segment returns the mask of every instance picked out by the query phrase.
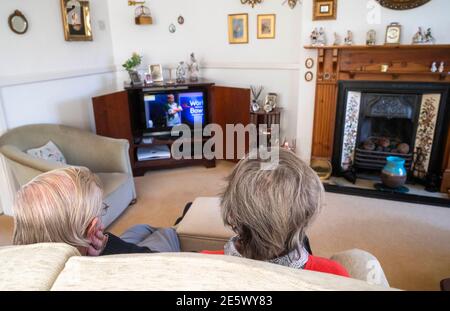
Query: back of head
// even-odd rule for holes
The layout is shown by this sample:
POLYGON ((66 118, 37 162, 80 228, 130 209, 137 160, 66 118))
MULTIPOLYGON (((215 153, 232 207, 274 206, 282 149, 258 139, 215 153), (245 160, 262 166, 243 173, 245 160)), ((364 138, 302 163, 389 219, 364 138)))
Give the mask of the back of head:
POLYGON ((38 243, 49 243, 54 242, 65 243, 77 247, 88 247, 90 242, 86 237, 86 231, 93 219, 101 214, 102 206, 102 191, 101 184, 97 177, 86 168, 70 167, 49 172, 38 176, 27 184, 17 193, 14 206, 15 220, 15 225, 13 241, 15 245, 22 245, 38 243))
POLYGON ((298 249, 302 244, 307 226, 320 209, 323 193, 323 187, 316 173, 293 153, 284 149, 279 149, 279 165, 274 165, 270 171, 261 169, 261 164, 267 162, 251 155, 242 160, 235 168, 229 178, 229 183, 221 198, 222 214, 225 223, 230 226, 239 236, 240 252, 244 257, 259 260, 270 260, 298 249))

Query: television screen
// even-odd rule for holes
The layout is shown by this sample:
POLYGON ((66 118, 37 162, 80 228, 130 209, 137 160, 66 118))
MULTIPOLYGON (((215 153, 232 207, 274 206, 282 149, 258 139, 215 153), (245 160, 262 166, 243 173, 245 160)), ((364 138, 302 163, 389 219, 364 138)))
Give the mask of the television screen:
POLYGON ((205 121, 205 109, 204 94, 201 92, 187 92, 185 93, 175 93, 153 94, 148 94, 144 95, 146 129, 153 132, 158 131, 169 130, 175 126, 182 124, 185 124, 193 128, 196 124, 202 126, 205 121))

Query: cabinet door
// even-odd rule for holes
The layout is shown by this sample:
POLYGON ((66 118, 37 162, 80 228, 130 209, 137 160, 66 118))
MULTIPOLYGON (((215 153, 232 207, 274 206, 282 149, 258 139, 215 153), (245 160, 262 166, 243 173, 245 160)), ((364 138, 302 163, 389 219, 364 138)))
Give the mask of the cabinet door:
POLYGON ((120 139, 127 139, 130 144, 130 157, 132 166, 134 162, 133 149, 133 138, 131 125, 130 112, 128 100, 128 93, 124 91, 119 92, 92 98, 96 128, 96 132, 98 135, 120 139))
MULTIPOLYGON (((226 139, 226 125, 231 124, 235 125, 240 124, 247 126, 250 122, 250 102, 251 100, 250 89, 215 86, 212 89, 212 97, 213 101, 211 118, 212 122, 221 126, 224 134, 223 154, 225 157, 228 149, 234 147, 234 155, 233 159, 228 159, 226 160, 238 161, 240 157, 237 154, 237 138, 234 139, 234 144, 231 144, 231 138, 226 139)), ((245 144, 247 153, 249 149, 248 144, 248 135, 246 135, 245 144)))
POLYGON ((130 114, 128 100, 128 92, 123 91, 93 98, 93 104, 96 127, 96 131, 98 135, 114 138, 126 139, 132 142, 132 135, 130 114))

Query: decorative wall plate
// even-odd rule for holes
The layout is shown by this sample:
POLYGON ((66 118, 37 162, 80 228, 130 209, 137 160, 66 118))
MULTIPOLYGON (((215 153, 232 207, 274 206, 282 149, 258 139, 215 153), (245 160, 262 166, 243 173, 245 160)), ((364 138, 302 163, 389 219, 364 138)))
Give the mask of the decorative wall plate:
POLYGON ((314 60, 312 58, 308 58, 305 62, 305 67, 308 69, 312 69, 314 66, 314 60))
POLYGON ((397 10, 403 10, 412 9, 423 5, 429 2, 431 0, 377 0, 382 6, 390 9, 397 10))
POLYGON ((306 72, 305 76, 305 80, 308 82, 312 81, 314 79, 314 75, 311 71, 307 71, 309 72, 306 72))

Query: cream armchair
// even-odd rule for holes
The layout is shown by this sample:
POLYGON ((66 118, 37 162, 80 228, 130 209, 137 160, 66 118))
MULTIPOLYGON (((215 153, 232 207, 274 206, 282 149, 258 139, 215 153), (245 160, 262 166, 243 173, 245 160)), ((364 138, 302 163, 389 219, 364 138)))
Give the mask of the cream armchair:
POLYGON ((10 131, 0 137, 0 151, 6 159, 11 169, 17 185, 22 186, 39 174, 67 166, 62 164, 35 158, 27 154, 26 150, 42 146, 51 141, 55 143, 64 155, 69 166, 83 166, 88 168, 99 176, 104 186, 104 200, 110 207, 102 220, 107 227, 137 198, 129 156, 129 141, 103 137, 78 129, 66 126, 42 124, 43 125, 30 125, 17 128, 10 131))

